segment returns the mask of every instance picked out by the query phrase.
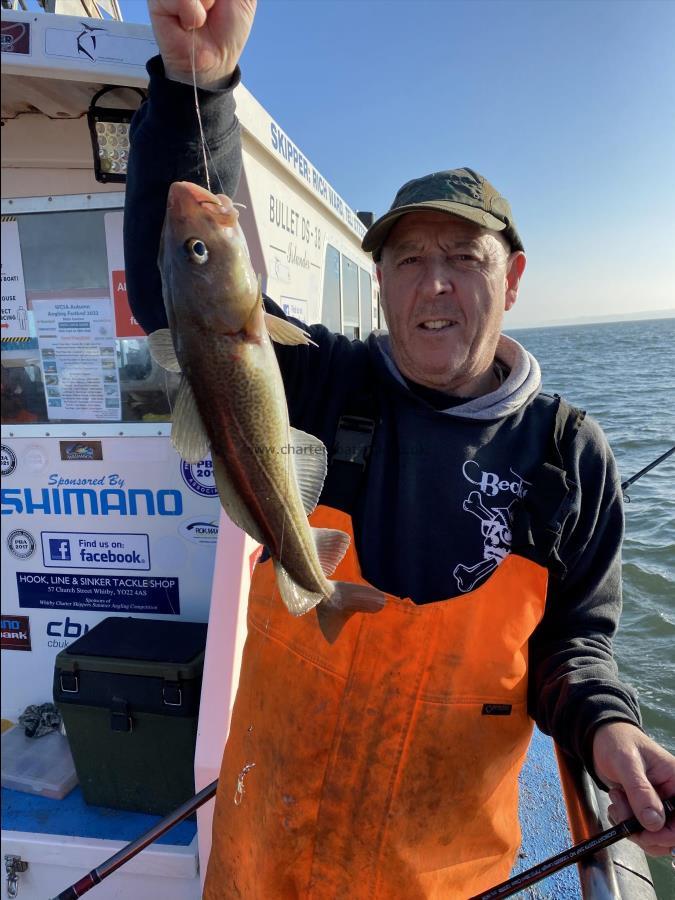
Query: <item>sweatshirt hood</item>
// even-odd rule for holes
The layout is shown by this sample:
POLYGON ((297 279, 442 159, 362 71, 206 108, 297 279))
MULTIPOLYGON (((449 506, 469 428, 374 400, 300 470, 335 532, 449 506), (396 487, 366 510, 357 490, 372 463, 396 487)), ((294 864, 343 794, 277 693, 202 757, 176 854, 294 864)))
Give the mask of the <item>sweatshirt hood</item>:
MULTIPOLYGON (((538 362, 525 348, 512 338, 502 334, 499 339, 496 350, 495 359, 506 367, 508 375, 497 389, 483 396, 469 399, 464 403, 450 407, 440 413, 457 417, 480 420, 486 420, 505 417, 512 414, 531 400, 541 389, 541 372, 538 362)), ((389 335, 385 333, 372 335, 375 348, 381 355, 387 370, 405 390, 411 393, 393 359, 391 352, 389 335)))

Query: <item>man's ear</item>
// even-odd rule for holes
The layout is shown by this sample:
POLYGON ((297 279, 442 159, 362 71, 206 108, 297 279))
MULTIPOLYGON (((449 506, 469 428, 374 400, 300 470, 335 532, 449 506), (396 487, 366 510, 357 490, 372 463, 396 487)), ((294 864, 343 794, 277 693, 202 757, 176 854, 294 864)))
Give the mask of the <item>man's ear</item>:
POLYGON ((526 258, 524 252, 520 251, 514 251, 508 258, 505 278, 506 282, 505 301, 504 310, 510 310, 516 301, 520 282, 526 266, 526 258))

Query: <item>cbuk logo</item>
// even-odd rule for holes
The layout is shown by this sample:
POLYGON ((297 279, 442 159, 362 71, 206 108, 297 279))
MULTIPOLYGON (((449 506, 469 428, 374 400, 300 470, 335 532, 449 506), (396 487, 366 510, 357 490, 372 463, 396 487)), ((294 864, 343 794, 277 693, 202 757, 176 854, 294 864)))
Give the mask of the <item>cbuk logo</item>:
POLYGON ((65 539, 53 539, 49 538, 49 550, 51 559, 57 561, 71 561, 71 554, 70 541, 65 539))
POLYGON ((49 639, 46 646, 57 648, 67 647, 70 641, 76 639, 85 634, 89 631, 89 625, 75 621, 66 616, 64 621, 50 621, 47 625, 47 634, 49 639))

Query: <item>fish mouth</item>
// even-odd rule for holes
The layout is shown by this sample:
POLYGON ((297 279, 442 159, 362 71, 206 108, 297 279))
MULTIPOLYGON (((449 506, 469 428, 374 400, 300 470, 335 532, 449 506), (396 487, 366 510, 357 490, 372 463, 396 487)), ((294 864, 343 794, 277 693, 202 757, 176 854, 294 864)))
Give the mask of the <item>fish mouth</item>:
POLYGON ((198 185, 188 182, 174 182, 170 187, 167 199, 167 211, 174 216, 187 216, 194 213, 203 211, 215 217, 217 224, 226 227, 237 227, 239 216, 238 210, 234 206, 231 199, 225 195, 215 195, 198 185))
POLYGON ((427 333, 434 334, 438 334, 446 332, 460 324, 457 321, 451 318, 440 318, 426 319, 417 324, 416 328, 427 333))

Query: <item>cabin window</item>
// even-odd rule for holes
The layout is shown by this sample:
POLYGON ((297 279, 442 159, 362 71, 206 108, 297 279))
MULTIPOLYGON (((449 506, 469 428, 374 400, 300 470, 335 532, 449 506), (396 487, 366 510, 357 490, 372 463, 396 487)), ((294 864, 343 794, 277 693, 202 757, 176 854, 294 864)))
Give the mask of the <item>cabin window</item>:
POLYGON ((111 261, 111 241, 121 247, 122 210, 90 209, 25 213, 3 219, 3 239, 9 236, 12 250, 3 256, 3 271, 22 272, 25 295, 12 300, 21 319, 24 336, 3 337, 1 381, 2 389, 2 424, 169 422, 179 378, 160 369, 150 357, 146 337, 132 318, 126 303, 126 287, 121 248, 117 264, 111 261))
POLYGON ((331 331, 338 333, 342 331, 341 305, 341 286, 340 255, 338 250, 331 245, 327 243, 326 252, 322 306, 322 324, 331 331))
POLYGON ((59 292, 71 290, 103 291, 107 297, 109 290, 109 282, 103 212, 99 210, 87 210, 24 215, 17 216, 26 292, 59 292))
POLYGON ((365 340, 372 330, 372 282, 370 274, 361 267, 359 273, 360 303, 360 325, 361 339, 365 340))
POLYGON ((360 335, 359 314, 359 285, 358 266, 347 257, 342 256, 342 269, 343 289, 342 293, 343 307, 343 332, 349 339, 358 339, 360 335))

